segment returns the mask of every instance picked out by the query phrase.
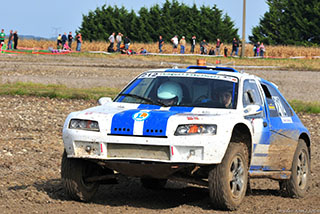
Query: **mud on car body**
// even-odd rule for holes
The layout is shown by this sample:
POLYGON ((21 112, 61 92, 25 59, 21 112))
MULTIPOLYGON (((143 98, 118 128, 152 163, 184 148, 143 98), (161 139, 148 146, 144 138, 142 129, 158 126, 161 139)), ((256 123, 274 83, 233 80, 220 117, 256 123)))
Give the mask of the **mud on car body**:
POLYGON ((100 98, 99 106, 72 113, 67 117, 63 129, 63 138, 65 149, 62 159, 61 174, 66 192, 74 199, 86 201, 91 199, 100 184, 115 184, 119 174, 140 177, 142 185, 147 188, 163 188, 169 178, 209 187, 211 203, 215 208, 233 210, 238 208, 245 195, 249 178, 269 178, 278 180, 283 192, 292 197, 303 197, 306 193, 309 178, 310 164, 310 134, 274 84, 255 76, 239 72, 231 68, 222 67, 190 66, 184 69, 165 69, 151 70, 141 74, 126 86, 114 100, 110 98, 100 98))

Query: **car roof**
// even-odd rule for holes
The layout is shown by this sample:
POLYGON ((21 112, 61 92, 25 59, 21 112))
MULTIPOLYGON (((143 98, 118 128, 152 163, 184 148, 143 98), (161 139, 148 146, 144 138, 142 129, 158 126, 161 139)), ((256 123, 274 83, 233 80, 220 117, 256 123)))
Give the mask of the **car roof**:
POLYGON ((262 79, 258 77, 257 76, 242 72, 240 72, 233 68, 229 67, 225 67, 207 66, 199 66, 193 65, 186 68, 178 68, 160 69, 150 70, 146 72, 166 72, 193 73, 211 74, 215 74, 232 76, 236 77, 240 79, 244 77, 248 77, 262 79))
POLYGON ((185 68, 176 68, 160 69, 150 70, 143 73, 156 72, 179 72, 194 73, 213 74, 225 75, 232 76, 236 77, 240 79, 244 78, 247 79, 257 79, 261 81, 263 83, 268 83, 275 86, 277 89, 278 87, 275 83, 271 82, 268 81, 255 75, 249 74, 244 72, 240 72, 233 68, 229 67, 209 66, 202 66, 192 65, 185 68))

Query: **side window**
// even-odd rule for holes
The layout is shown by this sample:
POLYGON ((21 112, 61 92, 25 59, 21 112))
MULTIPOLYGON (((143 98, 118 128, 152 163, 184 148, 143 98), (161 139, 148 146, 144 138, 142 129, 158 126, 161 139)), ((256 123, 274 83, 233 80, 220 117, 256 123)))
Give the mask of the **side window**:
POLYGON ((259 90, 256 84, 255 80, 246 80, 244 81, 243 90, 243 106, 246 107, 246 106, 254 104, 262 106, 263 104, 259 91, 259 90))
POLYGON ((267 84, 261 84, 265 94, 271 118, 272 117, 289 117, 293 115, 293 114, 289 106, 286 102, 282 97, 278 91, 274 88, 274 86, 267 84))

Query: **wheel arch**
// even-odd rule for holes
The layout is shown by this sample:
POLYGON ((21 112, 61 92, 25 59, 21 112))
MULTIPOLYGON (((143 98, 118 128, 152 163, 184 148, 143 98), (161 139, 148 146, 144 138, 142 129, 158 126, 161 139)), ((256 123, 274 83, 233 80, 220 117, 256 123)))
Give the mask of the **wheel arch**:
POLYGON ((309 158, 311 158, 311 141, 309 135, 306 133, 301 133, 299 137, 299 139, 300 139, 304 140, 307 146, 309 154, 309 158))
POLYGON ((235 125, 233 129, 230 142, 240 143, 241 142, 245 144, 247 146, 249 155, 248 158, 248 163, 249 165, 251 161, 252 149, 252 138, 250 130, 246 124, 242 123, 239 123, 235 125))

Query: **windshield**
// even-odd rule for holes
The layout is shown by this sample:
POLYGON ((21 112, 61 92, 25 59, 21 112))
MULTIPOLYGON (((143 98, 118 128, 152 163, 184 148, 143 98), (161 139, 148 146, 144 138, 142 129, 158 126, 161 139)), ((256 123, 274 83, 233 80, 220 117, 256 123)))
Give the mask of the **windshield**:
POLYGON ((115 99, 116 102, 137 103, 149 104, 165 106, 182 106, 197 107, 224 108, 235 109, 237 104, 238 79, 234 77, 230 76, 214 74, 188 73, 184 72, 179 73, 171 72, 152 72, 148 73, 145 73, 141 75, 125 88, 115 99))

